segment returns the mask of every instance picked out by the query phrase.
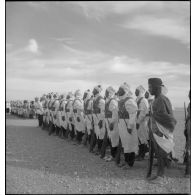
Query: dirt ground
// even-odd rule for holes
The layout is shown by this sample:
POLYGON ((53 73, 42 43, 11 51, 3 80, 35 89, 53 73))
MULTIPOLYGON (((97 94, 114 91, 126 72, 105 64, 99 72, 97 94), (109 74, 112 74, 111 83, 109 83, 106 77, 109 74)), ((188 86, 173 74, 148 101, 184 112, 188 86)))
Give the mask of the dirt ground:
MULTIPOLYGON (((88 151, 86 147, 76 146, 66 140, 60 138, 55 136, 48 136, 47 132, 37 127, 37 121, 33 119, 21 119, 11 116, 7 116, 6 123, 6 193, 18 194, 45 193, 53 194, 82 193, 126 193, 130 194, 139 193, 190 193, 190 179, 183 176, 184 172, 184 166, 180 164, 178 165, 174 165, 170 168, 166 169, 165 178, 153 182, 149 182, 145 179, 147 164, 147 160, 140 162, 136 161, 134 167, 129 170, 123 170, 122 168, 118 168, 113 162, 106 162, 88 151)), ((153 172, 155 174, 156 167, 153 172)))

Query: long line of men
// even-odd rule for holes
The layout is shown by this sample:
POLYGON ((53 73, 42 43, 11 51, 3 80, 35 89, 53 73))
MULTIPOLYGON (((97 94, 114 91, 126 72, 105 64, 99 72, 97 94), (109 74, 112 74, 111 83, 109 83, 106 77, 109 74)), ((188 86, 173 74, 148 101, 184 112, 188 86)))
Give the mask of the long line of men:
MULTIPOLYGON (((90 152, 107 161, 115 161, 116 165, 124 169, 128 169, 134 165, 135 160, 139 161, 144 159, 145 155, 149 150, 149 140, 152 140, 158 165, 156 177, 164 175, 164 167, 168 166, 168 162, 176 159, 174 153, 173 131, 176 125, 176 121, 173 116, 172 107, 170 102, 166 96, 162 94, 161 90, 163 86, 161 79, 157 78, 152 78, 148 80, 149 87, 149 91, 145 90, 142 84, 135 89, 136 101, 133 97, 133 93, 127 83, 122 83, 117 91, 111 86, 105 89, 105 94, 102 94, 102 89, 101 85, 95 86, 93 90, 88 89, 82 94, 80 90, 76 90, 74 93, 70 92, 60 95, 56 93, 51 93, 44 95, 40 98, 36 97, 34 106, 38 117, 39 125, 43 129, 47 130, 49 135, 53 134, 72 142, 74 144, 87 146, 90 152), (153 120, 149 120, 151 115, 153 120), (108 146, 110 153, 108 156, 108 146), (120 160, 123 156, 124 161, 120 160), (154 99, 151 97, 154 95, 154 99)), ((148 173, 149 178, 152 173, 148 173)))
POLYGON ((18 100, 16 101, 10 101, 10 108, 11 106, 10 110, 11 114, 13 114, 23 118, 36 118, 36 112, 35 105, 34 101, 22 100, 24 101, 18 100))

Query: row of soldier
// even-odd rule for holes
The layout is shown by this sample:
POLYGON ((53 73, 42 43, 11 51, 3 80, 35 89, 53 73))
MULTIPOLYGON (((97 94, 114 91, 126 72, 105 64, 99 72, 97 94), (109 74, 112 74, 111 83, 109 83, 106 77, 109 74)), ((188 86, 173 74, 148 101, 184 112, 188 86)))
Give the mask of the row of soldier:
POLYGON ((36 118, 36 114, 35 103, 34 101, 23 100, 23 101, 18 100, 16 101, 10 101, 11 111, 11 113, 20 117, 25 118, 36 118))
POLYGON ((137 97, 136 102, 132 97, 133 94, 128 85, 125 83, 120 86, 120 88, 117 94, 113 87, 109 86, 105 91, 105 96, 101 96, 102 87, 99 85, 94 88, 92 92, 88 90, 82 95, 80 90, 76 90, 74 94, 70 92, 66 95, 49 94, 45 95, 41 98, 40 106, 37 111, 38 113, 39 123, 40 127, 43 123, 43 128, 48 129, 50 135, 53 133, 62 137, 77 141, 76 144, 83 144, 89 146, 89 151, 94 153, 107 161, 116 160, 116 164, 126 169, 133 165, 135 160, 136 155, 138 152, 137 160, 143 160, 146 152, 148 152, 148 133, 147 122, 148 118, 147 115, 149 107, 148 101, 145 97, 145 90, 142 85, 137 88, 135 93, 137 97), (120 157, 116 158, 117 153, 117 149, 120 144, 124 151, 125 163, 120 163, 120 157), (110 155, 106 156, 106 148, 110 145, 110 155), (119 98, 123 95, 123 99, 119 98))
POLYGON ((172 160, 176 160, 174 152, 173 131, 176 125, 176 121, 173 115, 172 106, 170 101, 162 92, 163 84, 161 79, 157 78, 152 78, 148 80, 149 91, 146 91, 142 85, 138 86, 135 91, 136 99, 133 98, 133 93, 127 83, 122 84, 116 92, 112 86, 107 87, 104 94, 102 94, 102 87, 98 84, 91 92, 88 88, 83 95, 80 90, 76 90, 74 94, 71 92, 59 96, 57 93, 51 93, 47 95, 43 95, 40 99, 35 97, 35 107, 39 122, 39 126, 48 131, 49 135, 53 134, 74 142, 72 144, 88 146, 89 152, 93 153, 108 161, 115 161, 116 165, 124 169, 128 169, 134 165, 135 160, 143 160, 150 147, 150 158, 152 156, 151 151, 153 151, 157 160, 157 175, 151 178, 151 168, 153 160, 150 160, 149 168, 146 176, 151 179, 155 179, 164 175, 164 168, 169 165, 172 160), (106 153, 108 147, 110 147, 110 153, 108 156, 106 153), (122 156, 125 162, 121 161, 122 156))

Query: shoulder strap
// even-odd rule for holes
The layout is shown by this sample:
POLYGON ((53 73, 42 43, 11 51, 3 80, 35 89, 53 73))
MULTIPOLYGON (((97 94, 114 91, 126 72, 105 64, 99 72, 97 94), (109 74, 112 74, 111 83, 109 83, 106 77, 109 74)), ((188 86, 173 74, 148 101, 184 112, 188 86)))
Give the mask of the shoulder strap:
POLYGON ((68 100, 65 106, 65 109, 67 109, 67 106, 70 105, 68 104, 74 100, 68 100))
POLYGON ((110 104, 113 99, 114 99, 116 98, 111 98, 108 103, 108 109, 110 105, 110 104))
POLYGON ((64 101, 63 99, 60 103, 59 107, 61 107, 61 106, 64 101))
POLYGON ((80 99, 76 98, 75 100, 74 98, 73 104, 73 106, 77 99, 78 100, 82 103, 82 101, 80 99))
POLYGON ((53 107, 56 101, 55 99, 51 106, 53 107))
POLYGON ((142 96, 138 101, 137 104, 139 108, 139 106, 143 98, 142 96))

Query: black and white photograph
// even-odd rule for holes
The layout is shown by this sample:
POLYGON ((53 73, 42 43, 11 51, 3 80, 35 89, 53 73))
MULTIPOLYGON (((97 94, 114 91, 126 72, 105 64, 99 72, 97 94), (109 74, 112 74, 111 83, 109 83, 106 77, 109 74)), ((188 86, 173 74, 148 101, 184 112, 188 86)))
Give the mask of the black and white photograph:
POLYGON ((191 1, 5 1, 5 121, 5 194, 138 194, 191 194, 191 61, 191 1))

